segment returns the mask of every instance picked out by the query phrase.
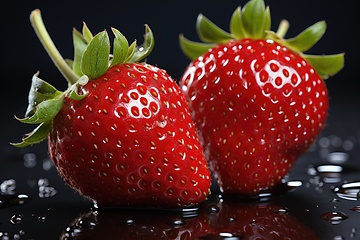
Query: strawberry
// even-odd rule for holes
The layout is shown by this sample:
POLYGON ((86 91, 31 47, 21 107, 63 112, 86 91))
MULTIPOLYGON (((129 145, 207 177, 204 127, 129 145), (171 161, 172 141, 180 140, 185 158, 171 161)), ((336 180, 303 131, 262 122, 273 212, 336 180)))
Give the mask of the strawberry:
POLYGON ((192 61, 185 70, 179 83, 188 101, 196 127, 199 131, 201 142, 211 169, 223 193, 247 196, 254 196, 265 191, 269 191, 282 180, 289 171, 298 157, 307 150, 324 128, 329 105, 327 88, 324 80, 340 71, 344 64, 344 53, 318 56, 302 53, 312 47, 325 33, 326 25, 324 21, 320 21, 309 27, 294 38, 284 39, 289 23, 283 19, 277 32, 270 31, 270 12, 262 0, 250 0, 243 8, 239 7, 234 12, 230 22, 230 33, 221 29, 203 15, 199 15, 197 21, 197 32, 203 43, 191 41, 180 34, 180 45, 183 51, 192 61))
POLYGON ((153 47, 153 35, 150 28, 145 24, 144 44, 138 47, 135 40, 129 47, 128 41, 117 29, 112 28, 114 36, 113 54, 110 54, 110 42, 106 30, 94 35, 84 23, 82 33, 75 29, 73 33, 74 41, 74 60, 68 65, 57 51, 46 30, 39 10, 34 10, 30 18, 36 33, 56 65, 70 84, 66 91, 59 91, 38 77, 38 73, 34 75, 29 95, 29 106, 24 118, 19 118, 20 122, 39 125, 34 131, 26 135, 21 142, 13 144, 19 147, 24 147, 47 139, 50 155, 60 175, 68 185, 100 206, 151 206, 169 208, 195 205, 206 199, 210 192, 210 172, 192 120, 186 100, 178 85, 164 70, 144 62, 138 62, 149 54, 153 47))

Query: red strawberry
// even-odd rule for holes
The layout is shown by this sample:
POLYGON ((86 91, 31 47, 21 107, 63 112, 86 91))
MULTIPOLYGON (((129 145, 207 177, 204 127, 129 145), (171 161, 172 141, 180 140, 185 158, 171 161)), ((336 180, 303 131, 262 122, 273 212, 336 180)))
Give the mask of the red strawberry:
POLYGON ((263 191, 268 191, 282 180, 289 171, 298 157, 305 152, 314 141, 324 127, 328 110, 328 93, 324 79, 336 73, 343 67, 344 59, 343 54, 323 56, 307 55, 303 53, 315 44, 324 34, 326 27, 325 22, 321 21, 306 29, 296 37, 289 39, 282 38, 287 29, 287 22, 283 21, 277 33, 269 31, 270 23, 270 15, 269 8, 265 8, 263 0, 250 0, 243 9, 237 8, 231 19, 230 26, 231 34, 222 30, 200 13, 197 20, 197 29, 199 36, 205 43, 197 43, 180 36, 180 43, 184 52, 192 61, 185 71, 180 81, 180 85, 188 101, 193 114, 193 119, 200 133, 200 137, 206 156, 222 190, 226 193, 244 195, 255 195, 263 191))
POLYGON ((130 206, 149 205, 159 207, 179 207, 197 204, 206 199, 210 190, 210 174, 185 98, 177 84, 164 70, 145 63, 137 62, 149 54, 153 46, 153 36, 150 28, 146 25, 145 40, 143 46, 137 46, 135 41, 129 46, 125 37, 117 29, 112 29, 115 36, 112 56, 110 53, 109 39, 106 30, 94 36, 85 24, 82 33, 74 30, 75 56, 70 68, 65 62, 52 44, 43 24, 39 9, 31 13, 31 21, 37 34, 57 66, 71 86, 65 91, 61 92, 34 75, 29 97, 29 106, 25 118, 19 120, 25 123, 40 124, 38 128, 24 138, 22 142, 14 145, 22 147, 36 143, 47 138, 50 154, 60 174, 69 185, 83 195, 93 200, 100 206, 130 206))

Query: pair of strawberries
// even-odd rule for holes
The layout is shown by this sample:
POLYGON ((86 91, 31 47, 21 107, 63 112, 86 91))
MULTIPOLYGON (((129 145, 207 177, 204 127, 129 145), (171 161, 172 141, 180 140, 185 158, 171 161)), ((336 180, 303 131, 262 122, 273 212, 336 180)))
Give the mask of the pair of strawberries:
POLYGON ((193 42, 180 35, 180 48, 192 61, 186 69, 178 84, 165 70, 141 61, 151 52, 154 44, 152 30, 146 25, 143 45, 138 46, 136 40, 130 44, 118 29, 111 28, 114 36, 111 54, 108 32, 104 31, 94 35, 84 23, 82 33, 74 29, 74 61, 65 61, 52 42, 43 24, 40 11, 34 9, 30 18, 36 33, 55 64, 69 83, 67 91, 59 91, 41 79, 35 73, 29 95, 29 105, 24 118, 19 119, 22 123, 37 124, 38 128, 25 136, 21 142, 12 145, 23 147, 48 139, 49 151, 59 173, 70 187, 103 206, 150 206, 170 208, 194 205, 206 200, 210 193, 212 174, 224 193, 245 196, 253 196, 265 191, 269 191, 283 179, 299 156, 305 152, 323 129, 328 109, 328 94, 324 80, 340 71, 344 63, 344 54, 315 56, 303 54, 325 34, 326 24, 322 21, 314 24, 293 38, 284 39, 288 23, 282 22, 277 32, 270 31, 270 12, 262 0, 251 0, 243 7, 235 10, 230 22, 230 33, 223 31, 203 15, 197 17, 197 30, 200 38, 204 43, 193 42))

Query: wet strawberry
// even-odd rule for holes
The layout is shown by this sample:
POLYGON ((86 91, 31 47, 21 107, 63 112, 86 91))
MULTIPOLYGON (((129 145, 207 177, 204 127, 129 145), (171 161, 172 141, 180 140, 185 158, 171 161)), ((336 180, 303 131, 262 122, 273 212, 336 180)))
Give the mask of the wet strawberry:
POLYGON ((289 39, 283 39, 288 26, 286 21, 282 22, 277 33, 270 31, 270 11, 265 6, 263 0, 251 0, 242 8, 237 8, 232 16, 230 26, 231 34, 222 30, 204 16, 200 14, 197 20, 197 29, 199 36, 205 43, 197 43, 190 41, 181 35, 180 42, 183 51, 192 61, 186 69, 180 81, 181 87, 189 103, 194 121, 198 130, 206 156, 223 192, 245 196, 256 195, 263 191, 269 191, 282 180, 292 167, 297 158, 307 150, 324 128, 328 110, 328 93, 324 79, 336 73, 343 67, 344 54, 315 56, 302 53, 312 47, 324 34, 326 27, 325 22, 321 21, 306 29, 296 37, 289 39))
POLYGON ((63 92, 57 90, 52 86, 39 78, 38 73, 34 75, 29 97, 29 105, 25 118, 19 119, 21 122, 40 125, 33 132, 25 136, 22 142, 13 145, 23 147, 48 139, 50 155, 56 166, 59 173, 70 187, 102 206, 133 206, 178 207, 195 205, 206 199, 210 191, 210 173, 191 118, 190 112, 183 94, 173 79, 162 69, 140 61, 148 55, 153 47, 153 35, 147 24, 144 45, 138 46, 133 42, 130 47, 125 37, 116 29, 112 29, 115 36, 112 55, 110 52, 110 42, 106 30, 93 36, 85 24, 81 33, 74 29, 75 56, 69 67, 53 46, 43 24, 39 9, 31 14, 31 21, 38 36, 51 57, 69 83, 69 88, 63 92))

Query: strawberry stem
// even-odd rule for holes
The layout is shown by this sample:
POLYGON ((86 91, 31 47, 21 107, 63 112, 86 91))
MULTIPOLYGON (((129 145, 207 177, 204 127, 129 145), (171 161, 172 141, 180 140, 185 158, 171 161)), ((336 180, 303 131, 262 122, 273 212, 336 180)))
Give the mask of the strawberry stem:
POLYGON ((289 22, 287 20, 283 19, 282 21, 281 19, 279 26, 277 30, 276 35, 281 38, 284 38, 289 28, 289 22))
POLYGON ((31 12, 30 19, 32 25, 40 41, 50 57, 58 69, 71 86, 73 84, 80 78, 73 71, 66 62, 57 49, 47 31, 41 16, 41 11, 38 9, 36 9, 31 12))

